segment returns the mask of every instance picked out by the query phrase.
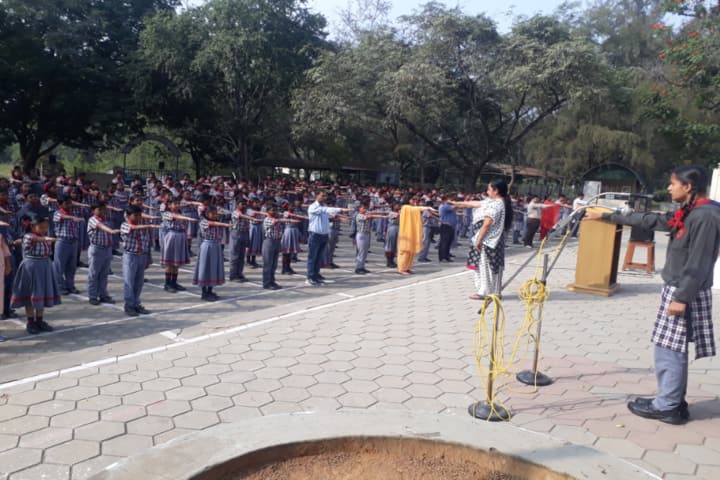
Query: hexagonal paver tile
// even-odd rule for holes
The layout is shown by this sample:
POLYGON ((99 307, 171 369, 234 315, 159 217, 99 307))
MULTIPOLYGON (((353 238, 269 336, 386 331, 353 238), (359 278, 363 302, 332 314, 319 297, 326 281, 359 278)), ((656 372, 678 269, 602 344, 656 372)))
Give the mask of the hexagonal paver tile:
POLYGON ((28 412, 28 407, 19 405, 3 405, 0 409, 0 422, 23 416, 28 412))
POLYGON ((55 399, 62 400, 74 401, 78 401, 93 397, 99 394, 99 388, 91 386, 77 386, 56 392, 55 399))
POLYGON ((382 388, 372 393, 372 396, 376 398, 379 402, 394 403, 401 403, 411 398, 409 394, 405 391, 401 389, 395 388, 382 388))
POLYGON ((101 418, 103 421, 126 422, 145 416, 146 412, 144 407, 139 405, 121 405, 101 412, 101 418))
POLYGON ((167 399, 170 400, 184 400, 188 401, 203 397, 207 394, 204 389, 200 387, 183 386, 164 392, 167 399))
POLYGON ((378 384, 379 386, 387 388, 404 388, 411 384, 409 381, 402 377, 396 376, 385 375, 375 379, 374 382, 378 384))
POLYGON ((116 396, 111 396, 100 395, 82 400, 77 402, 77 409, 82 410, 92 410, 94 411, 105 410, 121 404, 121 398, 116 396))
POLYGON ((80 379, 79 384, 83 386, 100 387, 111 384, 119 382, 119 376, 112 374, 98 374, 90 376, 84 377, 80 379))
POLYGON ((448 393, 460 393, 458 394, 468 393, 472 391, 474 387, 469 384, 465 382, 455 381, 443 380, 436 386, 442 391, 448 393))
POLYGON ((666 474, 693 474, 697 466, 694 462, 676 453, 654 450, 650 450, 645 453, 643 460, 656 467, 666 474))
POLYGON ((208 395, 221 396, 231 397, 237 395, 246 391, 245 386, 240 383, 221 383, 204 388, 208 395))
POLYGON ((302 406, 297 403, 287 402, 274 402, 260 408, 264 415, 274 415, 294 413, 303 411, 302 406))
POLYGON ((127 405, 140 405, 145 406, 156 403, 165 399, 165 396, 163 392, 148 390, 144 390, 123 397, 122 402, 127 405))
POLYGON ((177 379, 171 378, 159 378, 142 383, 142 390, 159 391, 164 392, 181 386, 181 382, 177 379))
POLYGON ((101 448, 103 455, 112 455, 126 457, 140 453, 153 446, 152 436, 127 434, 103 442, 101 448))
POLYGON ((52 401, 45 402, 31 406, 27 412, 32 415, 48 416, 52 416, 67 412, 75 409, 75 401, 51 400, 52 401))
MULTIPOLYGON (((234 371, 219 375, 219 379, 220 379, 222 383, 245 383, 249 381, 257 378, 253 372, 247 371, 234 371)), ((212 386, 207 388, 217 387, 217 385, 212 386)))
POLYGON ((227 397, 213 395, 210 395, 191 401, 192 408, 195 410, 217 412, 233 406, 234 405, 231 399, 227 397))
POLYGON ((236 406, 222 411, 218 413, 220 420, 225 423, 232 423, 261 416, 262 414, 259 409, 250 407, 236 406))
POLYGON ((100 444, 94 441, 72 440, 72 441, 47 449, 44 454, 44 462, 57 464, 72 465, 96 456, 100 454, 100 444))
POLYGON ((406 376, 407 379, 414 384, 421 384, 434 385, 440 383, 443 379, 437 375, 433 373, 419 372, 413 372, 406 376))
POLYGON ((30 390, 19 393, 12 393, 7 395, 8 404, 13 405, 29 406, 45 402, 54 398, 54 392, 43 390, 30 390))
POLYGON ((625 458, 642 458, 644 451, 643 449, 626 439, 608 438, 599 438, 594 446, 598 449, 617 456, 625 458))
POLYGON ((338 397, 337 400, 345 407, 363 408, 367 408, 378 402, 372 395, 365 393, 359 393, 349 392, 338 397))
POLYGON ((310 395, 307 390, 299 388, 289 387, 284 387, 271 393, 272 397, 277 401, 281 402, 296 403, 309 398, 310 395))
POLYGON ((177 367, 198 367, 209 363, 207 359, 199 357, 187 357, 182 359, 174 360, 173 365, 177 367))
POLYGON ((45 480, 57 480, 69 478, 70 467, 65 465, 55 465, 43 464, 41 465, 37 465, 30 468, 14 474, 9 478, 12 480, 36 480, 40 479, 45 480))
POLYGON ((153 436, 173 429, 174 425, 172 419, 168 417, 154 416, 147 416, 127 423, 126 429, 129 434, 149 435, 153 436))
POLYGON ((250 381, 244 384, 247 391, 270 392, 282 388, 282 385, 279 381, 271 379, 262 379, 258 378, 258 379, 250 381))
POLYGON ((123 457, 106 455, 102 455, 82 462, 71 467, 72 480, 83 480, 87 479, 91 476, 96 474, 108 466, 121 460, 123 457))
POLYGON ((41 390, 57 391, 69 388, 77 385, 79 379, 65 376, 60 376, 55 378, 38 382, 35 386, 36 389, 41 390))
POLYGON ((80 440, 96 441, 99 442, 125 434, 125 426, 123 423, 106 421, 98 421, 75 429, 74 438, 80 440))
POLYGON ((2 470, 7 473, 25 469, 41 462, 42 454, 42 450, 38 449, 16 448, 18 449, 9 450, 0 454, 0 463, 2 470))
POLYGON ((386 364, 378 368, 378 373, 379 371, 382 375, 397 376, 405 376, 411 373, 411 369, 404 365, 390 364, 386 364))
POLYGON ((194 369, 190 367, 170 367, 172 368, 165 369, 158 372, 159 377, 163 378, 167 378, 180 379, 188 377, 195 375, 194 369))
POLYGON ((268 393, 264 392, 253 391, 249 391, 233 397, 232 398, 236 406, 247 407, 260 407, 269 403, 273 401, 273 398, 268 393))
POLYGON ((156 372, 139 370, 123 374, 120 377, 121 381, 128 382, 133 382, 142 383, 158 378, 156 372))
POLYGON ((175 417, 173 420, 176 426, 180 428, 194 429, 198 430, 207 428, 220 422, 218 417, 214 412, 192 411, 175 417))
POLYGON ((346 373, 353 379, 372 381, 383 375, 379 371, 375 369, 363 368, 354 368, 346 373))
POLYGON ((40 448, 42 449, 67 442, 73 438, 73 431, 69 428, 50 427, 20 436, 19 446, 27 448, 40 448))
POLYGON ((19 437, 15 435, 0 434, 0 452, 8 450, 15 447, 19 445, 18 444, 19 437))
POLYGON ((219 383, 219 378, 215 375, 195 375, 193 376, 184 378, 181 380, 182 384, 186 386, 201 387, 207 387, 207 386, 219 383))
POLYGON ((345 382, 350 380, 351 378, 348 374, 343 372, 338 372, 327 371, 314 375, 314 377, 318 383, 323 384, 341 384, 345 382))
POLYGON ((256 371, 255 374, 258 379, 271 379, 278 380, 282 379, 291 375, 290 371, 286 368, 282 367, 270 367, 262 369, 256 371))
POLYGON ((369 381, 356 380, 353 380, 343 383, 343 388, 349 392, 360 393, 370 393, 380 388, 376 383, 369 381))
POLYGON ((72 428, 75 428, 98 420, 98 412, 86 410, 77 410, 68 412, 52 417, 50 423, 51 426, 72 428))
POLYGON ((563 425, 556 425, 551 431, 552 436, 580 445, 592 446, 598 438, 586 429, 582 427, 563 425))
POLYGON ((216 376, 220 374, 232 371, 229 365, 221 364, 211 364, 202 366, 195 368, 197 375, 212 375, 216 376))
POLYGON ((187 401, 171 400, 167 400, 148 406, 147 409, 148 415, 155 415, 171 417, 190 411, 191 407, 187 401))
POLYGON ((140 383, 134 382, 124 382, 120 382, 105 386, 100 388, 100 393, 104 395, 109 395, 122 396, 137 392, 141 390, 140 383))
POLYGON ((292 375, 282 379, 281 382, 284 386, 288 387, 303 388, 307 388, 317 383, 317 381, 314 377, 307 375, 292 375))
POLYGON ((412 398, 403 403, 407 408, 413 411, 417 411, 435 413, 439 413, 445 410, 446 406, 437 400, 429 398, 420 398, 416 397, 412 398))
POLYGON ((714 450, 705 446, 687 445, 677 445, 676 451, 680 456, 698 464, 714 466, 720 466, 720 455, 714 450))
POLYGON ((333 411, 337 410, 341 408, 341 404, 334 398, 311 397, 300 404, 305 411, 318 412, 326 412, 333 411))
POLYGON ((21 435, 47 427, 49 424, 49 417, 39 416, 32 416, 28 415, 28 416, 19 417, 0 423, 0 434, 14 434, 21 435))

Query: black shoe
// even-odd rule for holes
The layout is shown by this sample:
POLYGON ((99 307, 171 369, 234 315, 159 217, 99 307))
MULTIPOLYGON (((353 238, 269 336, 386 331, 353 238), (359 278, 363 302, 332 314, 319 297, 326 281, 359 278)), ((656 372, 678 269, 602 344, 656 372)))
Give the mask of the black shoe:
POLYGON ((669 410, 663 411, 656 409, 651 402, 641 401, 636 400, 628 403, 627 406, 631 413, 644 418, 658 420, 664 423, 679 425, 686 423, 689 417, 685 417, 682 412, 680 407, 669 410))
POLYGON ((276 283, 273 283, 272 286, 276 290, 282 289, 283 287, 276 283))
POLYGON ((295 270, 294 272, 294 268, 293 270, 292 268, 288 270, 287 274, 291 275, 295 275, 297 274, 295 270))
POLYGON ((263 288, 267 290, 273 290, 273 291, 281 289, 283 287, 279 287, 281 286, 275 284, 271 284, 271 285, 264 286, 263 288))
POLYGON ((77 288, 73 287, 74 288, 68 289, 68 291, 69 293, 74 294, 79 294, 80 292, 77 288))
POLYGON ((124 312, 129 316, 135 317, 139 316, 139 313, 136 308, 128 307, 127 306, 124 308, 124 312))
POLYGON ((338 269, 340 268, 337 264, 333 263, 332 262, 329 266, 330 269, 338 269))
POLYGON ((173 285, 176 291, 186 291, 187 289, 183 286, 175 282, 173 285))
POLYGON ((108 273, 108 275, 114 275, 114 273, 111 269, 108 273))
POLYGON ((112 297, 108 296, 101 296, 99 300, 101 303, 110 304, 114 304, 116 303, 114 299, 112 297))
POLYGON ((66 289, 62 289, 64 290, 61 290, 61 295, 66 296, 70 294, 71 293, 70 290, 66 289))
POLYGON ((174 287, 173 285, 167 284, 164 286, 164 290, 167 292, 172 293, 177 293, 177 291, 174 287))
POLYGON ((151 313, 150 311, 146 309, 143 305, 138 305, 135 309, 137 313, 141 314, 142 315, 147 315, 151 313))
POLYGON ((372 273, 368 270, 363 268, 362 271, 363 274, 369 274, 372 273))
POLYGON ((50 332, 55 331, 53 327, 43 320, 40 320, 35 322, 35 323, 41 332, 50 332))
POLYGON ((355 274, 359 274, 361 275, 366 273, 367 272, 363 269, 355 269, 355 274))
POLYGON ((28 322, 26 326, 26 332, 32 335, 39 334, 41 330, 37 322, 28 322))
POLYGON ((307 278, 305 283, 307 286, 311 286, 315 287, 320 285, 320 283, 315 280, 307 278))
POLYGON ((18 316, 15 311, 16 310, 11 309, 9 312, 3 313, 1 318, 4 320, 9 319, 14 319, 18 318, 18 316))
POLYGON ((122 256, 122 253, 119 251, 115 249, 112 250, 112 255, 115 256, 122 256))
MULTIPOLYGON (((690 418, 689 410, 689 406, 687 402, 683 400, 678 408, 680 412, 681 416, 683 416, 686 420, 690 418)), ((647 404, 651 404, 654 398, 650 397, 637 397, 635 400, 636 403, 647 404)))
POLYGON ((425 258, 421 258, 423 259, 418 259, 418 262, 423 263, 430 263, 431 261, 432 260, 425 258))
POLYGON ((239 277, 233 280, 239 283, 244 283, 248 282, 248 279, 246 277, 242 276, 239 277))
POLYGON ((96 298, 91 298, 90 300, 89 298, 89 303, 92 305, 96 306, 101 304, 100 300, 99 300, 96 298))
POLYGON ((81 261, 78 261, 77 263, 77 267, 80 268, 87 268, 88 266, 89 265, 81 261))
POLYGON ((208 296, 212 298, 212 301, 216 301, 220 299, 220 297, 214 292, 209 292, 208 296))

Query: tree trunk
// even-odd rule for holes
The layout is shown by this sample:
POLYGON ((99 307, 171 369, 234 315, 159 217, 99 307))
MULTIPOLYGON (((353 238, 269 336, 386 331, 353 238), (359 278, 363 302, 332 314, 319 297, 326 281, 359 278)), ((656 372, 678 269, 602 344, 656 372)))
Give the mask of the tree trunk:
POLYGON ((465 172, 464 179, 464 189, 469 193, 475 191, 477 183, 478 178, 480 174, 481 169, 474 167, 465 172))
POLYGON ((20 153, 22 160, 22 167, 25 172, 29 172, 33 170, 36 166, 39 158, 39 145, 35 143, 36 144, 24 144, 20 143, 20 153))

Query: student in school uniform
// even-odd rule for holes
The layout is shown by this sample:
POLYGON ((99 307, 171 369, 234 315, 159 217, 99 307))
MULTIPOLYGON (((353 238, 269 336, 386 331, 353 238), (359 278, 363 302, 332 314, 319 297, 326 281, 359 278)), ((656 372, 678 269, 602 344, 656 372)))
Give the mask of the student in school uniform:
POLYGON ((80 260, 81 252, 88 249, 90 244, 87 234, 87 221, 91 215, 91 204, 83 203, 84 199, 82 189, 76 187, 70 189, 69 194, 72 201, 72 208, 71 212, 73 216, 82 219, 78 224, 78 247, 76 255, 76 266, 79 267, 86 268, 89 266, 80 260))
POLYGON ((24 307, 27 315, 27 324, 26 329, 29 334, 54 331, 52 327, 43 319, 44 309, 52 307, 61 303, 61 299, 53 266, 49 259, 52 244, 56 242, 58 238, 48 237, 49 222, 47 217, 35 216, 33 217, 22 217, 21 222, 26 229, 26 233, 22 238, 22 245, 23 259, 18 268, 13 284, 13 293, 11 304, 13 308, 24 307))
POLYGON ((69 196, 63 198, 60 202, 58 210, 54 214, 55 235, 57 239, 55 244, 54 259, 53 261, 59 289, 63 295, 74 294, 78 294, 79 290, 75 286, 75 276, 77 268, 77 253, 79 246, 79 229, 83 219, 72 214, 73 201, 69 196))
MULTIPOLYGON (((12 273, 12 259, 10 250, 5 240, 5 236, 0 232, 0 255, 2 258, 0 261, 0 299, 5 299, 5 283, 3 280, 12 273)), ((4 228, 10 225, 6 222, 0 221, 0 226, 4 228)), ((4 337, 0 336, 0 342, 5 341, 4 337)))
POLYGON ((202 290, 202 299, 208 301, 215 301, 219 298, 213 291, 214 287, 225 283, 223 256, 220 243, 223 229, 229 227, 229 224, 217 221, 218 213, 217 206, 209 205, 204 209, 203 217, 200 222, 199 231, 201 242, 195 267, 193 279, 193 284, 201 286, 202 290))
POLYGON ((356 232, 355 238, 356 248, 356 265, 355 274, 364 274, 371 273, 365 267, 370 244, 370 240, 372 225, 372 220, 378 218, 388 218, 380 215, 371 214, 368 212, 369 202, 363 202, 355 216, 356 232))
POLYGON ((247 214, 247 201, 240 196, 236 196, 236 206, 232 213, 231 218, 230 243, 229 242, 230 254, 230 262, 229 281, 246 282, 247 280, 243 273, 245 262, 245 257, 250 241, 250 224, 256 220, 247 214))
POLYGON ((273 204, 269 204, 266 209, 267 215, 263 222, 263 228, 264 238, 262 247, 263 267, 263 289, 277 290, 283 288, 275 282, 275 274, 281 247, 280 247, 284 223, 300 223, 296 220, 284 219, 278 218, 278 211, 277 206, 273 204))
POLYGON ((247 264, 254 268, 258 268, 259 266, 256 260, 257 255, 262 255, 263 237, 263 217, 265 216, 265 212, 260 211, 259 201, 256 198, 250 201, 250 208, 246 214, 256 219, 256 221, 251 223, 250 230, 250 241, 247 253, 247 264))
MULTIPOLYGON (((282 234, 281 242, 282 264, 282 274, 294 275, 297 273, 292 269, 291 262, 293 257, 297 257, 297 253, 300 252, 301 224, 299 221, 297 223, 293 222, 286 224, 282 234)), ((299 214, 294 214, 290 211, 285 211, 282 218, 289 219, 302 220, 308 218, 299 214)), ((286 209, 289 206, 285 204, 286 209)))
POLYGON ((102 303, 114 304, 116 302, 109 295, 107 289, 108 277, 111 270, 112 254, 112 235, 121 233, 118 229, 113 229, 106 224, 106 205, 102 203, 97 203, 92 206, 93 216, 88 220, 87 233, 90 243, 88 254, 89 269, 88 274, 88 296, 90 305, 98 305, 102 303))
POLYGON ((127 315, 132 316, 146 315, 150 313, 141 303, 141 297, 144 281, 144 274, 146 267, 146 251, 151 248, 148 232, 152 229, 157 229, 158 225, 142 223, 142 208, 136 205, 130 205, 126 211, 126 221, 121 224, 120 235, 123 251, 124 310, 127 315))
POLYGON ((398 203, 392 203, 391 210, 387 215, 387 226, 384 249, 385 249, 386 261, 386 266, 389 268, 396 268, 395 257, 397 255, 398 235, 399 230, 400 204, 398 203))
POLYGON ((163 238, 163 246, 161 256, 161 263, 165 268, 165 291, 172 293, 186 290, 186 288, 178 283, 178 271, 180 266, 190 263, 187 245, 186 231, 188 222, 198 221, 197 220, 180 214, 180 200, 176 198, 172 198, 167 205, 168 209, 162 212, 163 227, 166 233, 163 238))

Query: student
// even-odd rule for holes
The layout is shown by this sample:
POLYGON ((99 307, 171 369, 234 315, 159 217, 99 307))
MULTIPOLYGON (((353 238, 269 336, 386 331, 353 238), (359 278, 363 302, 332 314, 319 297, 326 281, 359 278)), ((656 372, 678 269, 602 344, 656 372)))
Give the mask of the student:
POLYGON ((44 309, 52 307, 61 303, 61 299, 55 274, 55 270, 49 259, 52 244, 56 242, 58 238, 48 237, 49 223, 47 217, 35 216, 33 217, 24 217, 20 220, 26 228, 26 232, 22 239, 22 245, 23 259, 18 268, 13 285, 13 296, 11 302, 13 308, 25 307, 27 318, 26 330, 30 335, 54 330, 43 318, 44 309))
POLYGON ((165 234, 163 238, 163 246, 161 256, 161 263, 165 268, 165 291, 172 293, 186 290, 186 288, 178 283, 178 271, 180 266, 190 263, 186 235, 187 223, 198 220, 180 214, 180 200, 176 198, 171 198, 167 206, 169 208, 162 213, 163 230, 165 230, 165 234))
POLYGON ((60 202, 58 210, 55 213, 53 219, 55 227, 55 233, 57 240, 55 244, 54 259, 54 265, 57 279, 59 283, 59 288, 63 295, 74 294, 78 294, 79 290, 75 286, 75 277, 77 266, 77 254, 79 246, 79 224, 84 222, 83 218, 72 215, 73 201, 69 196, 63 198, 60 202))
POLYGON ((256 198, 250 201, 250 208, 247 212, 248 216, 253 217, 255 221, 251 222, 249 240, 249 246, 247 252, 247 264, 251 266, 254 269, 259 267, 256 260, 257 255, 262 255, 263 237, 263 223, 262 219, 265 215, 265 212, 260 211, 259 201, 256 198))
POLYGON ((369 203, 364 201, 360 207, 357 214, 355 215, 356 231, 355 242, 356 240, 356 265, 355 274, 366 274, 371 272, 365 268, 370 242, 370 234, 372 226, 372 220, 376 218, 388 218, 383 216, 368 213, 369 203))
POLYGON ((300 223, 296 220, 284 219, 277 218, 278 210, 274 204, 269 204, 266 209, 267 216, 263 222, 263 230, 264 238, 262 246, 263 270, 263 289, 277 290, 283 288, 275 282, 275 273, 277 266, 284 223, 300 223))
POLYGON ((113 229, 105 224, 106 210, 106 203, 97 203, 92 206, 93 216, 88 220, 87 232, 90 243, 88 254, 89 267, 88 276, 88 296, 90 305, 98 305, 102 303, 114 304, 115 302, 109 295, 107 289, 108 277, 111 269, 113 240, 112 235, 121 233, 118 229, 113 229))
POLYGON ((292 258, 297 257, 297 253, 300 252, 301 224, 300 226, 301 221, 309 217, 298 214, 294 214, 290 211, 283 212, 283 218, 288 220, 295 219, 299 222, 291 222, 286 224, 283 230, 281 241, 282 267, 281 274, 294 275, 296 274, 291 265, 292 258))
POLYGON ((397 253, 399 225, 400 211, 400 203, 393 203, 390 211, 387 216, 387 226, 385 244, 386 266, 389 268, 396 268, 395 257, 397 253))
POLYGON ((142 304, 140 299, 144 282, 144 274, 146 266, 146 251, 151 248, 148 232, 151 229, 158 229, 157 225, 142 223, 142 208, 136 205, 130 205, 126 211, 126 221, 121 224, 120 235, 123 251, 124 311, 130 316, 146 315, 150 313, 142 304))
POLYGON ((231 225, 217 221, 218 213, 217 208, 213 205, 207 205, 203 212, 203 217, 200 222, 199 231, 201 242, 193 277, 193 284, 201 286, 202 290, 202 299, 208 301, 214 301, 219 298, 213 291, 213 287, 225 284, 223 257, 220 242, 223 229, 231 225))
POLYGON ((250 241, 250 224, 256 220, 246 214, 247 208, 247 201, 241 197, 236 197, 236 207, 233 211, 231 217, 231 226, 229 243, 230 253, 230 261, 229 280, 242 283, 248 281, 244 275, 245 257, 250 241))
POLYGON ((425 263, 431 262, 428 256, 433 234, 433 229, 438 228, 438 222, 437 213, 433 210, 434 202, 430 200, 425 202, 425 206, 430 207, 429 209, 422 211, 421 217, 422 219, 422 247, 420 252, 418 255, 418 262, 425 263))
POLYGON ((439 262, 452 262, 450 251, 453 244, 458 218, 456 210, 450 203, 450 196, 445 194, 442 198, 442 202, 439 207, 440 237, 438 252, 439 262))
POLYGON ((688 376, 688 342, 694 342, 696 359, 716 355, 712 318, 712 291, 714 268, 720 247, 720 205, 707 198, 709 175, 706 169, 700 166, 684 166, 676 169, 671 174, 668 191, 673 201, 682 205, 672 216, 646 212, 629 214, 586 212, 586 220, 600 219, 617 224, 636 226, 649 230, 670 231, 666 262, 662 272, 664 284, 659 311, 656 317, 652 337, 657 387, 656 398, 638 398, 628 403, 629 410, 635 415, 671 424, 683 424, 690 418, 686 399, 688 376))

